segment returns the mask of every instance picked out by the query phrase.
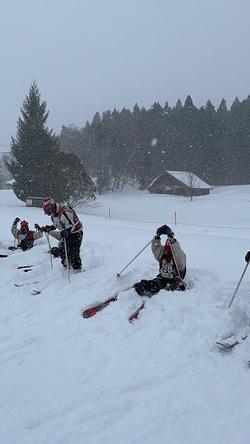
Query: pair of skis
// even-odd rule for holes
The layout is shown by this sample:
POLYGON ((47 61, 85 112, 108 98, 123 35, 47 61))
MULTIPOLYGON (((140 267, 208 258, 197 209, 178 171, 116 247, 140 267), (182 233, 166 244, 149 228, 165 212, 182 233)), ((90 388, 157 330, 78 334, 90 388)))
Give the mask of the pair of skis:
MULTIPOLYGON (((23 266, 19 266, 16 268, 25 272, 32 271, 32 267, 35 265, 25 265, 23 266)), ((30 282, 18 284, 13 284, 17 287, 29 286, 30 285, 36 284, 40 281, 33 281, 35 282, 30 282)), ((41 293, 41 290, 39 290, 33 289, 31 292, 32 295, 37 295, 41 293)))
MULTIPOLYGON (((16 283, 15 282, 14 286, 20 288, 20 287, 24 287, 37 284, 40 282, 38 281, 35 281, 31 282, 26 282, 18 284, 16 283)), ((37 295, 41 293, 42 291, 40 290, 32 289, 31 292, 32 295, 37 295)))
MULTIPOLYGON (((98 303, 86 309, 82 310, 82 314, 83 318, 89 318, 94 316, 112 303, 117 301, 119 293, 127 291, 133 288, 133 286, 130 286, 113 294, 112 296, 100 303, 98 303)), ((129 316, 128 321, 131 323, 138 318, 140 311, 144 308, 145 304, 145 301, 129 316)))
POLYGON ((25 272, 27 272, 32 271, 32 267, 35 265, 26 265, 22 266, 19 266, 16 268, 25 272))
POLYGON ((216 341, 216 345, 217 345, 220 351, 226 352, 230 352, 235 346, 240 344, 247 339, 247 336, 242 337, 239 339, 235 338, 237 337, 233 335, 229 337, 221 340, 222 341, 216 341))
MULTIPOLYGON (((19 248, 14 246, 10 246, 9 245, 8 250, 15 251, 19 249, 19 248)), ((7 254, 0 254, 0 258, 6 258, 10 255, 7 254)))

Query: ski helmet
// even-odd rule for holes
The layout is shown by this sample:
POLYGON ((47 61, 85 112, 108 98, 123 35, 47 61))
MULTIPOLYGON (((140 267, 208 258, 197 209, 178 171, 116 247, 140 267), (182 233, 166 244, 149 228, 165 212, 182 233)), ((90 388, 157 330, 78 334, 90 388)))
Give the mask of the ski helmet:
POLYGON ((29 230, 28 222, 24 220, 20 222, 20 226, 21 230, 25 231, 23 230, 29 230))
POLYGON ((56 206, 55 200, 52 198, 50 198, 46 200, 43 203, 43 207, 44 213, 48 215, 52 215, 54 213, 56 206))

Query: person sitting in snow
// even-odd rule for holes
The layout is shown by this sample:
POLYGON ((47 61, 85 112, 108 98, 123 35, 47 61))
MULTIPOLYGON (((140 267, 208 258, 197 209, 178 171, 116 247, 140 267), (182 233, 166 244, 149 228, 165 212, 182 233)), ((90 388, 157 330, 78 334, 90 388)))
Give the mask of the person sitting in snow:
POLYGON ((150 297, 163 289, 168 290, 185 290, 185 283, 183 282, 186 272, 186 256, 184 252, 181 248, 179 242, 174 238, 174 234, 169 226, 163 225, 157 229, 157 233, 151 243, 151 247, 153 254, 159 265, 159 273, 153 280, 142 280, 134 285, 136 292, 141 296, 146 296, 150 297), (162 246, 160 236, 162 235, 167 235, 168 237, 164 245, 162 246))
POLYGON ((80 249, 83 235, 82 224, 74 210, 70 207, 59 205, 52 197, 43 202, 43 207, 44 213, 51 216, 52 224, 54 225, 47 225, 41 229, 46 233, 47 233, 58 240, 63 242, 59 242, 57 253, 61 258, 61 263, 66 267, 65 245, 66 245, 69 264, 75 270, 81 270, 82 265, 80 255, 80 249))
POLYGON ((246 262, 250 262, 250 252, 249 250, 246 254, 245 259, 246 262))
MULTIPOLYGON (((15 239, 17 239, 17 247, 21 248, 24 251, 31 249, 34 245, 34 241, 42 237, 43 233, 41 229, 36 230, 38 231, 33 231, 29 229, 28 222, 24 220, 23 219, 20 223, 20 229, 17 228, 17 225, 20 220, 20 218, 16 217, 13 223, 11 228, 11 232, 15 239)), ((35 224, 35 228, 36 226, 38 224, 35 224)))

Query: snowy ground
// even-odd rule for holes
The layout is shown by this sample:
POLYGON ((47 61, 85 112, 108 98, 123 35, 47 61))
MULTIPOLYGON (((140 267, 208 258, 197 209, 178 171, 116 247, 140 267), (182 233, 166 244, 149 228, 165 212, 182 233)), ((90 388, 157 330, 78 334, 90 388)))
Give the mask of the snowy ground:
MULTIPOLYGON (((0 444, 142 444, 249 444, 250 397, 249 388, 250 369, 247 364, 250 358, 250 270, 247 271, 232 308, 226 309, 245 265, 244 255, 250 248, 250 186, 217 188, 211 195, 189 201, 185 198, 141 193, 101 196, 96 205, 78 210, 85 228, 82 256, 86 272, 72 276, 70 285, 58 259, 54 259, 51 269, 46 238, 41 239, 30 252, 16 252, 1 260, 0 364, 0 444), (161 292, 148 301, 137 322, 132 325, 127 322, 128 315, 142 302, 133 290, 121 294, 117 302, 92 318, 82 319, 81 309, 142 278, 151 278, 157 274, 157 265, 148 247, 130 266, 118 281, 116 275, 146 244, 153 236, 157 227, 165 222, 171 226, 187 255, 188 267, 187 280, 193 287, 184 293, 161 292), (214 342, 234 332, 238 338, 249 334, 248 338, 229 353, 220 353, 214 342), (29 274, 17 269, 18 265, 35 264, 33 269, 29 274), (40 295, 32 296, 30 291, 35 288, 43 291, 40 295), (21 288, 14 287, 15 283, 28 283, 21 288)), ((6 246, 14 244, 9 230, 13 219, 18 216, 29 221, 32 228, 35 222, 42 225, 50 222, 41 209, 27 208, 9 191, 0 191, 1 226, 0 253, 6 252, 6 246)))

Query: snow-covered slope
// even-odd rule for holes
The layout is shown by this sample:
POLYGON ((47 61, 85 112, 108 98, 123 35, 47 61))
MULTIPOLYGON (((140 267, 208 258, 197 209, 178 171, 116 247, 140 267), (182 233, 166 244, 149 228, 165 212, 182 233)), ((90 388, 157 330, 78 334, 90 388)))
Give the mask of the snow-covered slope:
MULTIPOLYGON (((10 253, 8 258, 1 259, 0 296, 1 303, 0 318, 0 443, 7 444, 114 444, 192 444, 249 444, 249 385, 250 369, 247 364, 250 357, 250 270, 247 271, 231 310, 227 307, 245 265, 244 255, 250 248, 250 186, 216 188, 211 195, 195 199, 191 202, 185 198, 142 193, 101 196, 93 207, 79 209, 84 228, 82 255, 85 272, 71 276, 70 285, 58 259, 53 260, 54 269, 51 269, 46 238, 41 239, 31 251, 10 253), (81 309, 110 295, 117 290, 141 279, 154 277, 157 273, 157 265, 148 247, 117 280, 116 275, 144 246, 153 236, 157 227, 164 223, 171 225, 187 255, 188 265, 187 280, 192 288, 182 293, 167 293, 163 291, 148 301, 137 322, 132 325, 127 322, 128 315, 142 302, 133 290, 120 294, 119 300, 91 319, 81 318, 81 309), (238 338, 249 334, 248 338, 229 353, 221 354, 214 342, 234 332, 238 338), (25 273, 16 267, 34 263, 33 271, 25 273), (39 296, 30 295, 33 288, 43 290, 39 296), (14 283, 27 285, 15 288, 14 283)), ((9 191, 0 191, 1 222, 0 253, 6 252, 6 247, 13 243, 10 232, 11 223, 16 216, 41 225, 50 222, 41 209, 27 208, 9 191)))

